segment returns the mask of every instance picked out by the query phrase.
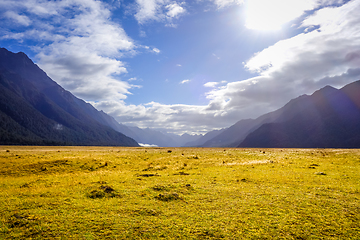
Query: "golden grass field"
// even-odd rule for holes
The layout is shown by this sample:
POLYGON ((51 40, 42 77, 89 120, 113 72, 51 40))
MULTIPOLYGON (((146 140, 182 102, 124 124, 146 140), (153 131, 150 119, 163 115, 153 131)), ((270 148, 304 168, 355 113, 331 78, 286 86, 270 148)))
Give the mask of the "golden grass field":
POLYGON ((132 148, 110 147, 32 147, 0 146, 0 239, 360 239, 360 150, 322 149, 253 149, 195 148, 132 148))

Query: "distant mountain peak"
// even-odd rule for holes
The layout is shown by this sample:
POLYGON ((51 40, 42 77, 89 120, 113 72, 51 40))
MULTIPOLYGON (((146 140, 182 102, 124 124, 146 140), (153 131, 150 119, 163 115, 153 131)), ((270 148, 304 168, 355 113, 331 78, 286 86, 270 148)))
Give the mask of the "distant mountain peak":
POLYGON ((323 95, 327 95, 332 94, 338 91, 339 90, 331 86, 327 85, 326 86, 314 92, 311 96, 314 96, 319 94, 323 95))
MULTIPOLYGON (((20 51, 21 52, 15 53, 15 54, 19 56, 21 56, 25 58, 30 60, 31 62, 31 60, 25 53, 20 51)), ((10 52, 10 51, 9 50, 9 52, 10 52)))

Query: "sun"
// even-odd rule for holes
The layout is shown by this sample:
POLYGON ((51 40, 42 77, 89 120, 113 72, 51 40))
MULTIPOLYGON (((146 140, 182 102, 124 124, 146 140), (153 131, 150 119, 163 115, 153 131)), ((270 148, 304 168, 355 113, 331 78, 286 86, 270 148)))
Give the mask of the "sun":
POLYGON ((279 11, 275 5, 270 3, 272 1, 264 0, 266 1, 258 0, 251 0, 247 2, 246 11, 246 27, 249 29, 265 31, 273 31, 280 30, 282 25, 284 23, 280 16, 275 13, 279 11))
POLYGON ((255 13, 257 14, 251 14, 251 16, 247 17, 246 23, 246 27, 249 29, 265 31, 277 31, 281 29, 283 23, 266 14, 262 14, 259 12, 255 13))
POLYGON ((248 0, 246 4, 246 27, 249 29, 265 31, 276 31, 282 29, 283 25, 301 15, 302 11, 305 6, 306 1, 292 0, 248 0))

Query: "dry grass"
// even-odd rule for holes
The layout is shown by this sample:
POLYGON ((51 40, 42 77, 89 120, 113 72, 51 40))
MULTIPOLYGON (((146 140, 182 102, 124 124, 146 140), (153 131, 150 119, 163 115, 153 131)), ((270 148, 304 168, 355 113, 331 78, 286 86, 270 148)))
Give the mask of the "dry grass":
POLYGON ((164 148, 66 147, 14 147, 0 146, 0 239, 160 239, 280 239, 360 239, 360 150, 312 149, 234 149, 164 148))

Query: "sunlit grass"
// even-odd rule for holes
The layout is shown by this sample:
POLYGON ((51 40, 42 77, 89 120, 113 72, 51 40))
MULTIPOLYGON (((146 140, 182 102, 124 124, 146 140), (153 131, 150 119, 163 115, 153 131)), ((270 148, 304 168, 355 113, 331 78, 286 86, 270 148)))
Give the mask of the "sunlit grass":
POLYGON ((256 239, 260 238, 317 239, 360 239, 360 150, 310 149, 241 149, 161 148, 33 147, 9 147, 1 146, 0 154, 0 239, 97 239, 101 238, 120 239, 256 239))

